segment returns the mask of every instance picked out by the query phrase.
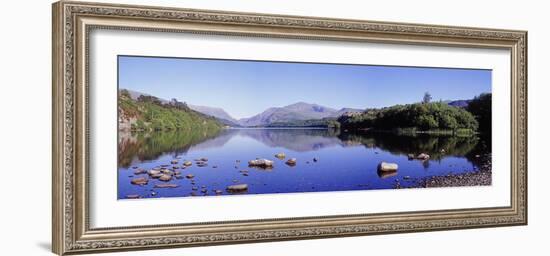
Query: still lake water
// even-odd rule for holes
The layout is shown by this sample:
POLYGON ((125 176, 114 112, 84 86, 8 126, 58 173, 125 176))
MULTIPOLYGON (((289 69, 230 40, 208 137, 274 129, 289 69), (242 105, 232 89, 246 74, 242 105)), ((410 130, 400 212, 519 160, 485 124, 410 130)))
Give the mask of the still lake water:
POLYGON ((187 133, 182 131, 147 133, 119 133, 118 199, 132 195, 144 198, 175 197, 214 195, 216 190, 223 195, 231 194, 226 191, 226 186, 238 184, 248 184, 247 194, 251 194, 388 189, 396 188, 397 184, 401 187, 414 187, 419 179, 431 176, 463 173, 475 171, 477 167, 476 155, 485 153, 481 146, 488 143, 477 137, 431 136, 427 135, 407 136, 367 133, 357 134, 337 132, 325 129, 225 129, 217 134, 187 133), (166 182, 150 178, 146 185, 131 185, 132 178, 148 177, 148 174, 133 174, 137 170, 149 170, 156 167, 172 168, 171 160, 178 160, 177 169, 183 177, 166 182), (270 169, 253 168, 248 166, 248 161, 257 158, 265 158, 274 161, 274 167, 270 169), (396 173, 382 174, 377 171, 377 166, 382 161, 396 163, 400 166, 396 173), (429 161, 409 160, 407 154, 428 153, 431 157, 429 161), (198 167, 193 160, 208 157, 208 166, 198 167), (284 163, 288 158, 297 158, 296 166, 289 166, 284 163), (175 184, 177 188, 154 188, 158 184, 175 184), (183 169, 182 165, 185 160, 193 161, 193 166, 183 169), (274 157, 278 153, 286 153, 286 159, 281 160, 274 157), (194 175, 193 179, 184 178, 188 174, 194 175), (248 170, 248 176, 243 175, 242 170, 248 170))

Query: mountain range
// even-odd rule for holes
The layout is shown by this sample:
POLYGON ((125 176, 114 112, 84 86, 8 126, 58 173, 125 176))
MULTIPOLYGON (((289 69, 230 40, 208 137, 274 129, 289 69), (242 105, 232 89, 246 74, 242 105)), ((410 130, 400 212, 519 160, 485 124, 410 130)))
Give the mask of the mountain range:
MULTIPOLYGON (((272 107, 267 109, 262 112, 251 117, 238 119, 233 118, 233 117, 221 108, 212 107, 188 104, 189 108, 196 111, 216 118, 226 125, 231 126, 256 127, 257 126, 267 126, 271 124, 282 124, 296 121, 315 120, 331 118, 337 118, 347 112, 362 112, 362 109, 350 108, 335 109, 321 105, 303 102, 300 102, 282 107, 272 107)), ((466 107, 469 101, 463 100, 459 100, 457 101, 449 101, 448 104, 459 107, 466 107)), ((141 95, 151 96, 147 94, 134 91, 128 90, 132 98, 136 100, 141 95)), ((164 103, 170 102, 164 99, 163 99, 159 99, 164 103)))
MULTIPOLYGON (((328 118, 336 118, 347 112, 361 112, 364 110, 351 108, 334 109, 316 104, 302 102, 298 102, 284 107, 271 107, 258 114, 248 118, 235 119, 225 111, 220 108, 188 104, 188 107, 198 112, 217 118, 223 123, 230 126, 242 126, 247 127, 268 125, 272 123, 280 123, 328 118)), ((137 100, 142 95, 147 96, 151 96, 151 95, 127 89, 132 99, 137 100)), ((163 103, 170 103, 167 99, 158 99, 163 103)))
POLYGON ((448 105, 462 108, 466 108, 472 100, 453 100, 455 101, 451 101, 447 102, 448 105))
POLYGON ((361 112, 364 110, 348 108, 343 108, 339 110, 315 104, 299 102, 283 107, 272 107, 256 115, 249 118, 244 118, 237 121, 242 126, 263 126, 275 123, 282 123, 294 121, 299 121, 328 118, 336 118, 346 112, 356 111, 357 112, 361 112))

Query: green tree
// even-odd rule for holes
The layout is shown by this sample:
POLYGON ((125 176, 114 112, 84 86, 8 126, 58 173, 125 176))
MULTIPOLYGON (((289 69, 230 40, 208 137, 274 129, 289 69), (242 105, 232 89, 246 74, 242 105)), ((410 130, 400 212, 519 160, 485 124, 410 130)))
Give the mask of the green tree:
POLYGON ((343 116, 338 119, 343 129, 363 129, 372 128, 385 130, 389 130, 407 128, 416 128, 422 130, 430 130, 435 129, 456 131, 458 129, 465 129, 475 131, 478 127, 478 123, 472 114, 464 109, 451 106, 440 102, 434 103, 421 103, 405 105, 397 105, 390 107, 379 109, 369 109, 359 115, 343 116))
POLYGON ((491 131, 492 109, 492 93, 484 93, 474 98, 468 105, 467 110, 474 115, 479 124, 479 130, 487 133, 491 131))
POLYGON ((426 104, 431 102, 432 98, 431 94, 429 92, 425 92, 424 96, 423 97, 422 103, 426 104))

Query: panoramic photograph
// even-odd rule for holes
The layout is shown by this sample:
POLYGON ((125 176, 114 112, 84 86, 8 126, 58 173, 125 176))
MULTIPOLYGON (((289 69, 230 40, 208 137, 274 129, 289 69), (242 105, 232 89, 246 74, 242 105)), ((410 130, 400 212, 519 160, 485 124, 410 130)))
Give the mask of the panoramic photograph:
POLYGON ((263 61, 131 56, 122 56, 118 57, 118 199, 245 195, 395 189, 414 189, 477 186, 492 185, 491 154, 491 124, 492 70, 470 69, 263 61))

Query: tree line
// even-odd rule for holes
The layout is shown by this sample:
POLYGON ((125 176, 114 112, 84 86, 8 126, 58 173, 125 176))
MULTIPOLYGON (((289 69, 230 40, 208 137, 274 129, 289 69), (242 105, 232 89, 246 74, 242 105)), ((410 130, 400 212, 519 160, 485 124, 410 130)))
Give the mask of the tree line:
POLYGON ((446 130, 464 132, 474 132, 479 131, 486 132, 490 131, 491 125, 491 94, 482 94, 472 99, 466 108, 455 107, 443 102, 431 102, 431 96, 427 92, 420 103, 400 105, 377 109, 368 109, 361 113, 354 113, 341 116, 338 121, 343 129, 369 129, 390 130, 402 128, 425 131, 436 130, 446 130))

